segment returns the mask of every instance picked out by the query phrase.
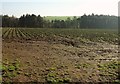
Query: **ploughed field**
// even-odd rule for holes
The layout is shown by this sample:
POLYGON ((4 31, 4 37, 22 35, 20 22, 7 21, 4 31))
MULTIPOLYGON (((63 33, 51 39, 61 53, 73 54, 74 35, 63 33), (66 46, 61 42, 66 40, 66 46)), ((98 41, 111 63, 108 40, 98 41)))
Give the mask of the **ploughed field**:
POLYGON ((93 83, 100 82, 119 82, 119 78, 120 78, 118 66, 120 66, 120 63, 118 59, 118 45, 119 35, 117 31, 118 30, 112 30, 84 29, 64 29, 56 28, 52 29, 48 28, 2 28, 2 61, 3 65, 2 66, 2 70, 3 82, 95 82, 93 83))

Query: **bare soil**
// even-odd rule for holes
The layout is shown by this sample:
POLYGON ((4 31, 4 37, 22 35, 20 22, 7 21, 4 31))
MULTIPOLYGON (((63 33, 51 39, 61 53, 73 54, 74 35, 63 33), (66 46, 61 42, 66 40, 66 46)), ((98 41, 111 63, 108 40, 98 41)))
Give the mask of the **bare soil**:
POLYGON ((114 80, 116 80, 116 75, 115 77, 107 75, 103 76, 99 75, 101 74, 100 70, 98 70, 98 64, 102 64, 107 63, 113 61, 117 61, 118 57, 118 46, 116 45, 111 44, 107 43, 103 42, 105 43, 81 44, 77 46, 78 47, 71 45, 67 45, 59 43, 53 43, 46 41, 31 41, 27 40, 29 41, 14 41, 6 42, 8 41, 3 41, 2 48, 3 57, 3 61, 7 60, 11 62, 15 61, 16 59, 20 61, 20 72, 22 72, 18 75, 9 79, 10 78, 7 78, 3 77, 3 81, 22 82, 30 82, 34 81, 39 82, 46 82, 49 78, 48 79, 49 76, 48 75, 52 74, 53 76, 53 78, 64 79, 69 79, 70 82, 97 82, 101 81, 104 82, 114 80))

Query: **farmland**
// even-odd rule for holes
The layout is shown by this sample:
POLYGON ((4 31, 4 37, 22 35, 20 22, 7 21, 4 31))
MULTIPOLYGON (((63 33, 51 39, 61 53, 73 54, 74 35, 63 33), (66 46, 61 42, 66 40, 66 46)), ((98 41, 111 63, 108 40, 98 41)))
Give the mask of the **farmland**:
POLYGON ((118 60, 118 47, 119 35, 117 30, 91 29, 73 29, 65 28, 67 29, 53 28, 3 28, 2 31, 2 49, 3 57, 2 55, 3 63, 3 72, 2 74, 4 83, 5 82, 95 82, 93 83, 100 82, 119 82, 119 75, 118 66, 120 66, 120 62, 118 60))
MULTIPOLYGON (((48 21, 57 20, 64 20, 64 21, 68 19, 68 18, 73 19, 74 17, 75 16, 47 16, 43 18, 46 20, 50 20, 48 21)), ((81 16, 77 16, 75 17, 80 17, 81 16)))

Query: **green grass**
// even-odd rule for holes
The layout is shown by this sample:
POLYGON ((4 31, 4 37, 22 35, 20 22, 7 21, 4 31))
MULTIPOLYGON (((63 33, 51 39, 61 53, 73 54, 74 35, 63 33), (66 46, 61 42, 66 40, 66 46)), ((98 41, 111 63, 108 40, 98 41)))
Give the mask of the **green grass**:
MULTIPOLYGON (((54 20, 67 20, 67 18, 73 19, 74 16, 45 16, 44 19, 47 20, 51 21, 54 20)), ((79 17, 78 15, 77 17, 79 17)))

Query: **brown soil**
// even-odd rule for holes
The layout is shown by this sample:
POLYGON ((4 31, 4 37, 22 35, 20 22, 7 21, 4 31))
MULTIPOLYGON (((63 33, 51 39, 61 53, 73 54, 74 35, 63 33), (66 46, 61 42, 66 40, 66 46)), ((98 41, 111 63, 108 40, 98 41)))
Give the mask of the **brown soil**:
MULTIPOLYGON (((57 77, 62 78, 70 78, 72 82, 85 82, 90 81, 88 82, 108 81, 111 79, 106 77, 101 78, 99 74, 99 70, 98 69, 97 64, 103 63, 115 60, 117 60, 118 54, 118 49, 117 45, 114 45, 106 43, 97 43, 93 44, 79 45, 79 47, 75 47, 71 45, 67 45, 54 43, 50 43, 46 41, 13 41, 9 42, 3 41, 2 48, 3 57, 3 61, 7 59, 8 60, 11 62, 12 62, 17 59, 18 61, 19 59, 20 63, 21 74, 16 76, 12 78, 12 81, 17 82, 27 82, 34 81, 41 82, 45 82, 46 80, 47 75, 51 72, 50 69, 56 74, 57 74, 57 77), (84 67, 79 69, 80 68, 76 68, 76 65, 81 64, 81 63, 86 64, 88 64, 84 67), (25 74, 29 74, 29 76, 27 75, 25 74)), ((3 81, 5 81, 9 79, 3 78, 3 81)))

